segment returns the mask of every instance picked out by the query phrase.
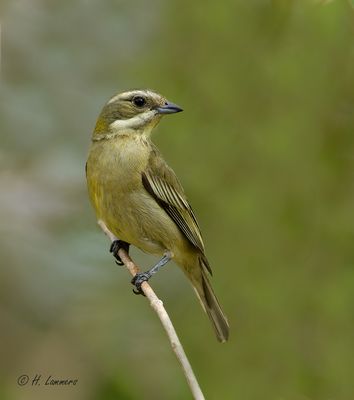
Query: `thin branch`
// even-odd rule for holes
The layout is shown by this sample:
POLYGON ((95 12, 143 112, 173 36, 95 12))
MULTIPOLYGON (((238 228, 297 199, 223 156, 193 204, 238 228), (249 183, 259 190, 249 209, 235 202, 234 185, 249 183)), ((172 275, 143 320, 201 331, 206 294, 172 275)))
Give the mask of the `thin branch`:
MULTIPOLYGON (((163 303, 157 296, 151 287, 148 282, 143 282, 141 287, 151 306, 158 316, 168 336, 172 348, 181 366, 193 396, 195 400, 205 400, 204 396, 187 357, 182 346, 168 314, 163 305, 163 303)), ((128 254, 124 249, 119 249, 118 253, 122 261, 133 277, 140 272, 139 268, 132 260, 128 254)), ((103 221, 99 220, 98 223, 101 228, 111 241, 112 242, 117 239, 109 230, 103 221)))

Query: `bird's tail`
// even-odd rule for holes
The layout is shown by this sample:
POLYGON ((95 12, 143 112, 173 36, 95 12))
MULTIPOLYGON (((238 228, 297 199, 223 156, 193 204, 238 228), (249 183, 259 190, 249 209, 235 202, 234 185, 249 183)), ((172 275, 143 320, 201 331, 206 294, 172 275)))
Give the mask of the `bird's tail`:
POLYGON ((220 305, 210 283, 206 270, 210 270, 206 260, 204 262, 204 257, 199 259, 201 268, 200 269, 200 274, 198 279, 193 279, 193 285, 199 299, 204 309, 211 321, 215 331, 217 337, 220 342, 227 342, 229 335, 229 325, 226 317, 222 310, 220 305))

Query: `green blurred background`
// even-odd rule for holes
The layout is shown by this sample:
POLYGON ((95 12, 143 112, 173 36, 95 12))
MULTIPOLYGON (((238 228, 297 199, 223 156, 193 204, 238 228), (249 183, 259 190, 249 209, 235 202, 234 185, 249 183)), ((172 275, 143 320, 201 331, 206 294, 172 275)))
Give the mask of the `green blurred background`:
MULTIPOLYGON (((123 267, 117 267, 108 251, 108 240, 95 224, 95 217, 87 198, 84 166, 94 122, 104 102, 118 91, 138 87, 155 89, 184 108, 184 113, 163 120, 153 138, 183 184, 199 219, 214 274, 213 285, 231 322, 230 342, 220 345, 181 271, 172 264, 153 279, 153 286, 167 307, 207 399, 278 400, 341 400, 354 398, 354 12, 350 2, 337 0, 332 2, 251 0, 195 1, 97 1, 1 0, 1 44, 0 251, 0 398, 5 400, 60 399, 90 400, 187 399, 192 397, 158 320, 143 297, 133 295, 129 276, 123 267), (21 375, 78 379, 76 387, 17 386, 17 378, 21 375)), ((156 260, 133 249, 134 259, 146 269, 156 260)))

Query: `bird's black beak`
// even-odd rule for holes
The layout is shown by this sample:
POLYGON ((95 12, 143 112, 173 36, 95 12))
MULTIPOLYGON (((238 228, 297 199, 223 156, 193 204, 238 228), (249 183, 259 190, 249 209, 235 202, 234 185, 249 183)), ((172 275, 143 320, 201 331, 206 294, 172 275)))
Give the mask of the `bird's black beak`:
POLYGON ((175 104, 170 102, 166 102, 163 106, 157 107, 156 109, 159 114, 168 114, 177 113, 182 111, 184 110, 175 104))

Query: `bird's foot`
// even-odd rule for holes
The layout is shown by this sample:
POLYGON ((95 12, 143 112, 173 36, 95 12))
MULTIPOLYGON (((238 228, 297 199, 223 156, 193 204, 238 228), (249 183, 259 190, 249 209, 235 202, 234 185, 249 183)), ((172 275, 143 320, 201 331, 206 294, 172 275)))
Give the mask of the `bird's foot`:
POLYGON ((133 292, 138 295, 140 294, 144 296, 145 296, 144 292, 142 290, 141 286, 143 282, 147 282, 150 278, 151 277, 151 273, 147 272, 139 273, 135 275, 131 281, 132 284, 135 285, 136 289, 133 289, 133 292))
POLYGON ((130 244, 121 240, 114 240, 111 245, 110 247, 110 251, 116 259, 116 264, 119 265, 124 265, 118 253, 120 249, 124 249, 129 255, 129 248, 130 244))

